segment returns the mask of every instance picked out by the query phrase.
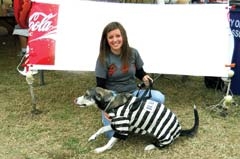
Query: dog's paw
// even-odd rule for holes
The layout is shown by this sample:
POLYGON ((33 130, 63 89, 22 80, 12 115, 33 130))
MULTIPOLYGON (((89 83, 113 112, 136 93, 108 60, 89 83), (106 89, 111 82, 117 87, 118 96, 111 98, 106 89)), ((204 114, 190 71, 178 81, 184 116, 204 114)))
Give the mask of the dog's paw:
POLYGON ((147 151, 152 150, 156 148, 156 146, 152 144, 148 145, 147 145, 144 150, 147 151))
POLYGON ((105 151, 107 149, 104 147, 98 147, 100 148, 96 148, 94 151, 94 153, 101 153, 105 151))
POLYGON ((94 134, 87 140, 90 141, 96 140, 96 135, 94 134))

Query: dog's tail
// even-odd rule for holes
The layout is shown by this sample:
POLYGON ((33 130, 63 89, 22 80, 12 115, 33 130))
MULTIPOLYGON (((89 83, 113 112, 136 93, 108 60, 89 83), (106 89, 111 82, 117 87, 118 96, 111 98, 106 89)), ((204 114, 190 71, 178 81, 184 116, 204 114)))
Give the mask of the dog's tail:
POLYGON ((197 133, 199 125, 199 117, 198 112, 195 104, 194 106, 194 124, 192 128, 190 129, 185 130, 181 130, 180 135, 181 136, 187 136, 192 137, 197 133))

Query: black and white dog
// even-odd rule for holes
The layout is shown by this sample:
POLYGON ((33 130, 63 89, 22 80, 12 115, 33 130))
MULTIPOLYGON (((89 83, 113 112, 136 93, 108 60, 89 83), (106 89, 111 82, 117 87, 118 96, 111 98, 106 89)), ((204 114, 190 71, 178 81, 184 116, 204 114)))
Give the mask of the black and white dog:
POLYGON ((96 133, 91 136, 88 140, 89 141, 95 140, 97 136, 104 133, 109 131, 114 130, 114 135, 108 142, 105 146, 94 149, 96 153, 100 153, 112 148, 112 146, 116 143, 118 139, 126 139, 130 131, 131 132, 141 134, 148 134, 156 139, 155 142, 145 147, 145 150, 151 150, 157 147, 163 147, 168 145, 172 143, 177 137, 182 136, 194 136, 197 132, 199 124, 199 118, 198 111, 194 105, 194 124, 192 128, 187 130, 182 130, 182 129, 176 116, 172 111, 164 106, 164 105, 151 100, 138 98, 129 93, 122 93, 116 94, 112 91, 98 87, 94 88, 86 91, 85 95, 78 97, 75 101, 80 107, 84 107, 92 105, 97 105, 97 107, 105 112, 109 115, 111 120, 111 124, 103 127, 99 129, 96 133))

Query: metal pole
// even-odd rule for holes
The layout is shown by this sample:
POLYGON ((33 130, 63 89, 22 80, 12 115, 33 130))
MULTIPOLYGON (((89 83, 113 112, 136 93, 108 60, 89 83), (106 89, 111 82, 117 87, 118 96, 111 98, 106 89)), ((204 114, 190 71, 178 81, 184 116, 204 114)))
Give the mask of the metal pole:
POLYGON ((30 96, 31 94, 32 108, 31 113, 35 115, 39 114, 42 112, 36 108, 36 100, 33 89, 33 85, 34 79, 32 74, 30 73, 26 75, 26 80, 29 86, 30 96))

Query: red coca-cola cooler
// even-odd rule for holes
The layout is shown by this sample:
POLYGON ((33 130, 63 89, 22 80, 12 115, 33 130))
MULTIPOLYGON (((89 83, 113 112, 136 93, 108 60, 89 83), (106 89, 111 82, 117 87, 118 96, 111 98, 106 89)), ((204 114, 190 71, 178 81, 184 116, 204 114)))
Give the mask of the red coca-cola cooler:
POLYGON ((29 62, 30 64, 43 65, 54 65, 55 63, 55 51, 56 37, 57 29, 58 13, 59 5, 57 4, 52 4, 42 3, 32 2, 32 5, 31 10, 29 16, 29 35, 28 39, 29 55, 29 62))

